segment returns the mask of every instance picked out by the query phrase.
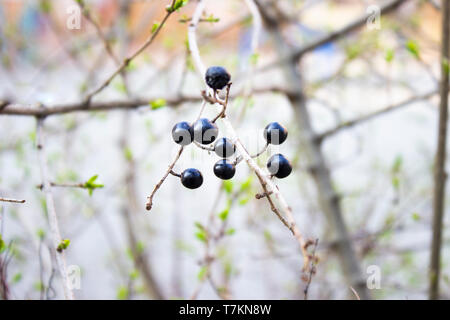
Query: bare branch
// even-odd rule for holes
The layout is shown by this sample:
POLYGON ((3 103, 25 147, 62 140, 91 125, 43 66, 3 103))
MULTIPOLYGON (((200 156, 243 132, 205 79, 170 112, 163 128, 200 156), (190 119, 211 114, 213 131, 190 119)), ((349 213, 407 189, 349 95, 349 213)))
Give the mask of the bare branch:
MULTIPOLYGON (((139 48, 131 55, 123 60, 119 67, 115 71, 96 89, 86 96, 84 103, 88 105, 94 96, 99 93, 111 83, 113 79, 125 69, 130 63, 134 59, 144 51, 153 41, 157 36, 164 25, 170 16, 174 11, 172 10, 168 10, 165 16, 158 27, 139 48)), ((173 8, 176 0, 172 0, 171 8, 173 8)))
MULTIPOLYGON (((369 14, 365 14, 360 17, 356 19, 352 22, 340 29, 333 32, 328 33, 321 37, 305 45, 276 61, 271 62, 262 67, 257 70, 259 72, 263 71, 279 66, 288 61, 297 60, 305 54, 310 52, 323 45, 330 42, 335 41, 365 25, 367 21, 370 16, 369 14)), ((391 0, 380 8, 380 14, 386 14, 391 12, 398 8, 401 5, 409 0, 391 0)))
POLYGON ((179 149, 175 158, 169 166, 168 170, 166 172, 161 179, 156 185, 151 193, 148 197, 148 200, 146 204, 146 210, 151 210, 153 203, 153 198, 156 192, 161 186, 164 182, 167 177, 172 171, 176 163, 180 157, 184 149, 182 145, 179 149))
POLYGON ((429 99, 438 93, 438 89, 434 89, 426 93, 409 98, 396 104, 391 105, 382 109, 376 111, 353 120, 347 121, 341 124, 318 135, 317 135, 316 139, 320 141, 339 132, 344 129, 350 128, 354 126, 358 125, 390 112, 397 110, 401 108, 417 102, 429 99))
POLYGON ((0 202, 18 203, 20 203, 21 204, 26 202, 26 200, 22 200, 12 199, 4 198, 0 197, 0 202))

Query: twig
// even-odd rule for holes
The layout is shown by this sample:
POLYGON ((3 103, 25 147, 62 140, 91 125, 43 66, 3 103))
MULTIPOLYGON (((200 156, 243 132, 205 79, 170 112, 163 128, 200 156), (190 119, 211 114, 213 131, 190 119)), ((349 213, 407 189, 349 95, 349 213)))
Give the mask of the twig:
MULTIPOLYGON (((356 19, 352 22, 340 29, 333 32, 328 33, 321 37, 308 43, 278 60, 271 62, 256 70, 258 72, 265 71, 275 67, 279 66, 288 61, 292 61, 296 60, 300 58, 305 54, 311 52, 317 48, 327 43, 335 41, 343 37, 349 33, 354 31, 360 27, 365 25, 370 15, 369 14, 365 14, 360 17, 356 19)), ((386 14, 393 11, 408 0, 391 0, 391 1, 380 7, 380 14, 386 14)))
MULTIPOLYGON (((50 186, 52 187, 71 188, 76 188, 87 189, 86 184, 84 183, 60 183, 50 182, 50 186)), ((44 184, 40 184, 35 187, 41 190, 42 190, 44 186, 42 185, 44 184)))
POLYGON ((449 76, 450 46, 450 2, 447 0, 442 2, 442 40, 441 63, 440 105, 439 110, 438 137, 435 161, 434 172, 433 214, 431 253, 430 259, 429 280, 429 299, 439 299, 439 290, 441 259, 442 233, 443 226, 445 191, 447 176, 445 168, 446 158, 447 125, 448 117, 448 96, 449 76))
POLYGON ((353 120, 347 121, 341 124, 318 135, 317 135, 316 139, 320 141, 326 138, 335 134, 340 131, 363 123, 377 117, 396 110, 409 105, 413 103, 429 99, 438 93, 439 91, 438 89, 434 89, 422 94, 408 98, 407 99, 396 104, 391 105, 381 109, 369 114, 365 115, 353 120))
POLYGON ((12 199, 4 198, 0 198, 0 202, 18 203, 20 203, 21 204, 26 202, 26 200, 20 200, 12 199))
MULTIPOLYGON (((89 105, 91 100, 94 96, 100 92, 109 85, 114 78, 119 74, 129 65, 131 61, 143 52, 153 41, 159 33, 162 28, 170 16, 175 10, 168 10, 165 16, 158 27, 139 48, 131 55, 123 60, 119 67, 106 79, 100 86, 89 94, 87 96, 85 99, 85 104, 89 105)), ((174 7, 176 0, 172 0, 172 5, 171 3, 170 8, 174 7)))
POLYGON ((355 296, 357 300, 361 300, 360 296, 359 295, 355 289, 351 286, 350 287, 350 288, 352 292, 355 296))
MULTIPOLYGON (((159 99, 163 99, 166 103, 167 106, 177 107, 178 106, 185 103, 197 103, 202 101, 202 97, 195 95, 187 95, 163 96, 157 96, 145 98, 136 98, 124 100, 117 100, 102 102, 89 102, 83 101, 74 103, 62 104, 57 104, 43 108, 38 107, 38 104, 30 104, 10 103, 6 104, 4 108, 0 110, 0 115, 14 115, 40 117, 44 117, 54 115, 60 115, 75 112, 84 111, 82 112, 105 111, 135 109, 144 106, 148 106, 149 102, 159 99)), ((277 86, 272 86, 270 87, 266 87, 256 88, 252 90, 251 94, 259 94, 272 92, 277 93, 282 93, 287 95, 291 94, 284 89, 277 86)), ((242 93, 238 92, 233 97, 239 96, 242 93)))
POLYGON ((314 245, 311 256, 310 261, 311 261, 311 265, 309 269, 309 273, 306 285, 304 291, 304 300, 306 300, 308 299, 308 295, 309 289, 312 279, 313 276, 316 272, 316 268, 317 258, 315 255, 319 240, 317 238, 314 243, 314 245))
MULTIPOLYGON (((62 240, 61 234, 60 233, 58 219, 51 190, 51 185, 48 177, 45 148, 43 132, 43 118, 37 118, 37 149, 41 174, 43 189, 46 199, 46 204, 48 215, 48 219, 53 242, 53 249, 55 253, 62 240)), ((68 274, 66 265, 65 252, 64 251, 55 254, 56 258, 57 267, 62 279, 65 299, 74 300, 74 295, 69 282, 68 274)))
POLYGON ((152 207, 153 203, 153 198, 156 192, 161 186, 164 182, 167 177, 172 171, 176 163, 180 157, 184 149, 182 145, 179 149, 175 158, 169 166, 168 170, 166 172, 160 180, 155 186, 153 190, 149 196, 148 195, 148 200, 146 204, 146 210, 150 211, 152 207))

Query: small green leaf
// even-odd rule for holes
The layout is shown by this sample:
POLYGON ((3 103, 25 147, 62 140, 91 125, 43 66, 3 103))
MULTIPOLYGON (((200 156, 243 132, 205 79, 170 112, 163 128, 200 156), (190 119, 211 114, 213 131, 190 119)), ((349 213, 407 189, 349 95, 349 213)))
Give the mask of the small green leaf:
POLYGON ((421 218, 421 216, 416 212, 415 211, 412 215, 412 219, 415 221, 419 221, 421 218))
POLYGON ((236 230, 233 228, 231 228, 227 230, 226 233, 227 235, 231 235, 235 234, 236 230))
POLYGON ((128 288, 125 286, 121 286, 118 288, 117 295, 117 299, 122 300, 126 300, 128 298, 129 294, 128 288))
POLYGON ((161 98, 150 102, 150 105, 152 110, 156 110, 166 106, 167 104, 166 100, 161 98))
POLYGON ((253 65, 257 65, 259 58, 259 54, 257 53, 253 53, 250 57, 250 63, 253 65))
POLYGON ((136 249, 138 253, 138 254, 142 254, 143 253, 145 249, 145 245, 144 242, 140 241, 138 241, 136 245, 136 249))
POLYGON ((385 60, 389 63, 392 62, 395 56, 395 53, 393 49, 388 49, 386 52, 385 56, 385 60))
POLYGON ((132 161, 133 159, 133 154, 130 148, 129 147, 125 147, 127 148, 124 148, 124 156, 127 161, 132 161))
POLYGON ((352 45, 348 45, 350 46, 346 47, 346 52, 347 58, 348 60, 352 60, 356 58, 361 54, 362 50, 361 46, 358 44, 354 44, 352 45))
POLYGON ((406 48, 416 59, 420 59, 420 54, 419 45, 413 40, 408 40, 406 44, 406 48))
POLYGON ((176 0, 173 6, 167 6, 166 9, 167 12, 171 13, 175 11, 180 9, 182 7, 187 4, 189 0, 176 0))
POLYGON ((206 230, 206 229, 200 222, 196 221, 195 223, 194 221, 194 225, 200 230, 206 230))
POLYGON ((233 189, 233 182, 230 180, 224 180, 223 184, 224 190, 227 192, 225 193, 231 194, 233 189))
POLYGON ((118 92, 122 93, 126 93, 127 90, 125 84, 124 85, 123 81, 116 81, 113 86, 118 92))
POLYGON ((239 205, 244 205, 248 203, 251 198, 252 197, 246 196, 244 197, 242 197, 239 201, 239 205))
POLYGON ((195 233, 196 238, 202 242, 206 243, 207 241, 207 235, 205 231, 199 231, 195 233))
POLYGON ((68 239, 63 239, 60 243, 57 248, 57 251, 61 253, 62 251, 67 249, 70 244, 70 240, 68 239))
POLYGON ((240 189, 241 191, 245 191, 250 190, 252 183, 253 178, 254 177, 250 176, 241 184, 240 189))
POLYGON ((269 230, 265 229, 267 230, 264 230, 264 237, 266 241, 272 241, 272 239, 273 239, 271 234, 269 230))
POLYGON ((228 208, 219 213, 219 218, 223 221, 225 221, 228 217, 229 213, 229 209, 228 208))
POLYGON ((19 273, 16 273, 13 277, 12 282, 15 284, 21 281, 22 277, 22 275, 19 271, 19 273))
POLYGON ((396 174, 400 172, 403 164, 403 159, 401 155, 398 155, 395 159, 391 168, 391 172, 394 174, 396 174))
POLYGON ((6 247, 5 244, 4 239, 3 241, 2 236, 0 233, 0 253, 4 251, 5 247, 6 247))
POLYGON ((89 180, 84 183, 83 187, 87 189, 90 196, 92 196, 94 190, 98 188, 102 188, 105 186, 102 184, 95 183, 95 182, 98 177, 98 175, 93 175, 89 180))
POLYGON ((38 238, 42 240, 43 239, 45 238, 45 231, 41 228, 37 230, 37 234, 38 238))
POLYGON ((208 22, 215 23, 220 21, 220 18, 214 17, 213 14, 210 14, 205 20, 205 22, 208 22))
POLYGON ((41 291, 45 289, 45 288, 44 284, 40 281, 38 281, 34 283, 33 286, 36 291, 41 291))
POLYGON ((160 24, 159 22, 154 22, 151 29, 151 33, 157 32, 155 31, 159 28, 160 24))
POLYGON ((398 190, 400 185, 400 181, 398 177, 397 176, 393 176, 391 181, 392 185, 394 188, 394 189, 398 190))
POLYGON ((197 277, 200 281, 204 280, 207 274, 208 269, 207 266, 202 266, 199 271, 197 275, 197 277))
POLYGON ((131 271, 129 275, 130 277, 130 279, 135 280, 139 277, 139 271, 135 269, 131 271))

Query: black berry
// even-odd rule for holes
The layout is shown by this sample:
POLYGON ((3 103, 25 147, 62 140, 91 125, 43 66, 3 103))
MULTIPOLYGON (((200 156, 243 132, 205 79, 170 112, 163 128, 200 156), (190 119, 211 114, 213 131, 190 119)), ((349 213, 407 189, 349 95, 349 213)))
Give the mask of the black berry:
POLYGON ((214 174, 219 178, 225 180, 231 179, 234 176, 235 172, 235 165, 225 159, 222 159, 217 162, 214 166, 214 174))
POLYGON ((279 178, 284 178, 288 176, 289 176, 292 171, 292 167, 289 161, 281 154, 275 154, 269 159, 267 163, 267 167, 270 173, 276 177, 279 178))
POLYGON ((172 136, 175 143, 179 144, 184 146, 190 144, 193 140, 194 136, 194 132, 192 126, 187 122, 183 121, 176 124, 175 125, 172 130, 172 136))
POLYGON ((231 78, 230 74, 223 67, 217 66, 213 66, 208 68, 205 75, 205 79, 208 86, 215 90, 220 90, 224 88, 229 82, 231 78))
POLYGON ((198 143, 206 145, 211 143, 214 142, 218 135, 218 128, 216 124, 205 118, 201 118, 194 123, 193 128, 194 134, 194 138, 198 143))
POLYGON ((217 140, 214 146, 214 150, 217 155, 222 158, 227 158, 231 156, 235 153, 235 146, 229 139, 225 138, 222 138, 217 140))
POLYGON ((286 139, 288 135, 288 132, 286 128, 281 125, 277 122, 273 122, 269 124, 268 124, 264 130, 264 137, 268 143, 276 145, 282 144, 286 139))
POLYGON ((181 181, 183 185, 187 188, 191 189, 195 189, 201 186, 203 182, 203 177, 200 171, 196 169, 192 168, 191 168, 184 170, 181 174, 181 181))

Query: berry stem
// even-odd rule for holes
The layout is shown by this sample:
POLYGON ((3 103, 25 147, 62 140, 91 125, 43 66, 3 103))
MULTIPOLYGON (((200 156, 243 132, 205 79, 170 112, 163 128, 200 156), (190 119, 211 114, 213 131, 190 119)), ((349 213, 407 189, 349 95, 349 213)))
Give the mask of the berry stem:
POLYGON ((176 163, 180 157, 185 147, 181 146, 178 151, 175 158, 169 166, 168 170, 166 172, 160 180, 155 186, 152 192, 148 197, 148 200, 146 206, 146 210, 150 211, 152 207, 153 203, 153 198, 156 192, 161 186, 163 184, 167 177, 172 171, 176 163))

